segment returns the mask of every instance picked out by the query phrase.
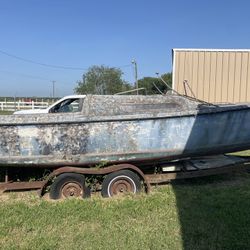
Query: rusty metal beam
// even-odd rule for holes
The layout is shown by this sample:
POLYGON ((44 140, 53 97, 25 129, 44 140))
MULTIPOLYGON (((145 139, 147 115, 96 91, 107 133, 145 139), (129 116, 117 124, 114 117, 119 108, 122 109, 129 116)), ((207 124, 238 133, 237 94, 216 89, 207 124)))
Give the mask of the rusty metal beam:
POLYGON ((49 175, 47 179, 43 181, 21 182, 8 182, 0 183, 0 190, 4 192, 7 191, 30 190, 35 189, 40 189, 39 192, 41 196, 45 188, 48 184, 51 179, 63 173, 76 173, 94 175, 103 175, 111 173, 117 171, 125 169, 129 169, 134 171, 141 177, 144 182, 147 192, 151 191, 150 190, 150 184, 154 184, 167 182, 171 180, 178 179, 187 178, 200 177, 209 175, 213 175, 235 171, 248 170, 250 169, 250 164, 249 159, 245 159, 247 161, 240 164, 233 164, 221 167, 214 168, 181 172, 170 173, 158 174, 144 174, 140 169, 133 165, 129 164, 121 164, 103 168, 89 168, 67 167, 62 167, 55 170, 49 175))
POLYGON ((11 191, 26 190, 30 190, 41 189, 44 185, 45 181, 33 181, 31 182, 16 182, 0 183, 0 189, 2 192, 11 191))

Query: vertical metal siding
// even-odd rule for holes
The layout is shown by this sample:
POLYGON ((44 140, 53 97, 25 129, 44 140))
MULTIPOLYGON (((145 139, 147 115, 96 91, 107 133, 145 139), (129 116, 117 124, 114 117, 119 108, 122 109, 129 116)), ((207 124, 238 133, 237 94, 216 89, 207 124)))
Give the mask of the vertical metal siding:
MULTIPOLYGON (((178 50, 174 50, 174 81, 173 85, 175 90, 183 94, 185 93, 183 81, 187 80, 195 96, 196 97, 205 101, 216 103, 225 102, 233 103, 240 102, 250 102, 250 51, 246 50, 195 50, 182 49, 178 50)), ((187 87, 186 90, 190 96, 192 94, 187 87)))

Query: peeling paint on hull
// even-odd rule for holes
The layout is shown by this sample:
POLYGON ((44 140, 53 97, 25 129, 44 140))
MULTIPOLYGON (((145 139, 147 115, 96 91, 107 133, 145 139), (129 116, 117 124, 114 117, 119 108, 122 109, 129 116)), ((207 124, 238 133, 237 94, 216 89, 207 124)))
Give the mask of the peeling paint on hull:
POLYGON ((78 165, 96 164, 102 162, 116 162, 145 161, 155 159, 172 159, 190 156, 214 154, 223 153, 246 149, 250 148, 250 130, 248 129, 250 122, 250 108, 248 107, 243 109, 227 110, 220 112, 187 113, 182 115, 168 115, 159 117, 151 116, 144 116, 135 118, 131 117, 119 117, 119 119, 88 119, 83 115, 75 115, 71 117, 71 121, 63 122, 63 114, 56 116, 58 120, 53 120, 45 122, 37 121, 8 124, 0 124, 0 165, 8 165, 12 166, 17 165, 29 166, 58 165, 78 165))
POLYGON ((203 155, 208 153, 216 153, 220 150, 231 151, 244 149, 250 147, 250 130, 240 124, 250 123, 250 112, 246 115, 242 115, 238 112, 234 115, 229 112, 217 115, 213 114, 198 116, 194 116, 153 120, 127 121, 91 123, 86 124, 82 123, 76 124, 36 125, 4 127, 0 127, 0 134, 3 135, 7 130, 8 136, 1 136, 0 143, 0 164, 32 164, 63 163, 67 164, 74 163, 97 163, 103 161, 130 161, 138 159, 169 158, 181 157, 183 155, 203 155), (226 124, 222 125, 225 120, 226 124))

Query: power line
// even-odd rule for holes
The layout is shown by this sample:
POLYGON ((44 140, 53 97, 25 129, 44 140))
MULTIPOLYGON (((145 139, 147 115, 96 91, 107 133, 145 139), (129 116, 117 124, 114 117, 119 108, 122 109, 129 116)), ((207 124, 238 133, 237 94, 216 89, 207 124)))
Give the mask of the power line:
POLYGON ((131 64, 127 64, 127 65, 116 66, 116 68, 120 68, 131 67, 131 64))
POLYGON ((12 58, 34 64, 46 67, 61 69, 74 70, 89 70, 85 68, 75 67, 61 66, 49 64, 39 62, 28 59, 14 55, 1 50, 0 49, 0 53, 12 58))
MULTIPOLYGON (((0 50, 0 53, 12 58, 26 62, 42 66, 47 67, 60 69, 75 70, 87 71, 89 69, 87 68, 76 67, 66 66, 62 66, 50 64, 43 63, 28 59, 11 54, 2 50, 0 50)), ((129 67, 132 65, 130 64, 125 64, 127 65, 116 66, 116 68, 122 68, 129 67)))
MULTIPOLYGON (((7 73, 5 74, 15 75, 26 78, 31 79, 35 79, 44 81, 49 82, 53 81, 52 80, 47 78, 41 77, 43 76, 38 76, 26 74, 20 73, 18 72, 8 71, 0 69, 0 72, 7 73)), ((69 82, 71 81, 67 82, 58 80, 56 81, 60 83, 58 84, 69 85, 67 84, 71 84, 74 82, 69 82)))
MULTIPOLYGON (((39 62, 35 61, 29 59, 14 55, 2 50, 0 50, 0 53, 9 57, 11 57, 18 60, 34 64, 46 67, 60 69, 77 70, 81 70, 86 71, 89 69, 87 68, 74 67, 68 66, 62 66, 50 64, 44 63, 39 62)), ((115 68, 124 68, 131 67, 131 64, 124 64, 126 65, 115 66, 115 68)))
POLYGON ((46 81, 50 81, 50 79, 39 76, 32 75, 26 74, 21 73, 17 72, 2 70, 0 68, 0 72, 1 72, 13 75, 13 74, 16 75, 27 78, 36 79, 46 81))

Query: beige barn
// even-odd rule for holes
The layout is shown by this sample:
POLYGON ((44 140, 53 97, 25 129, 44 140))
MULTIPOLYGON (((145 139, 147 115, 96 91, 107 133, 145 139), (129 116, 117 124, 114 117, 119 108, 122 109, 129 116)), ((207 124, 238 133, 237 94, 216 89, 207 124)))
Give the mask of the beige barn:
POLYGON ((214 49, 173 49, 173 89, 183 94, 193 95, 197 98, 206 101, 214 103, 227 103, 250 102, 250 50, 236 50, 214 49), (183 82, 187 80, 187 84, 183 82))

